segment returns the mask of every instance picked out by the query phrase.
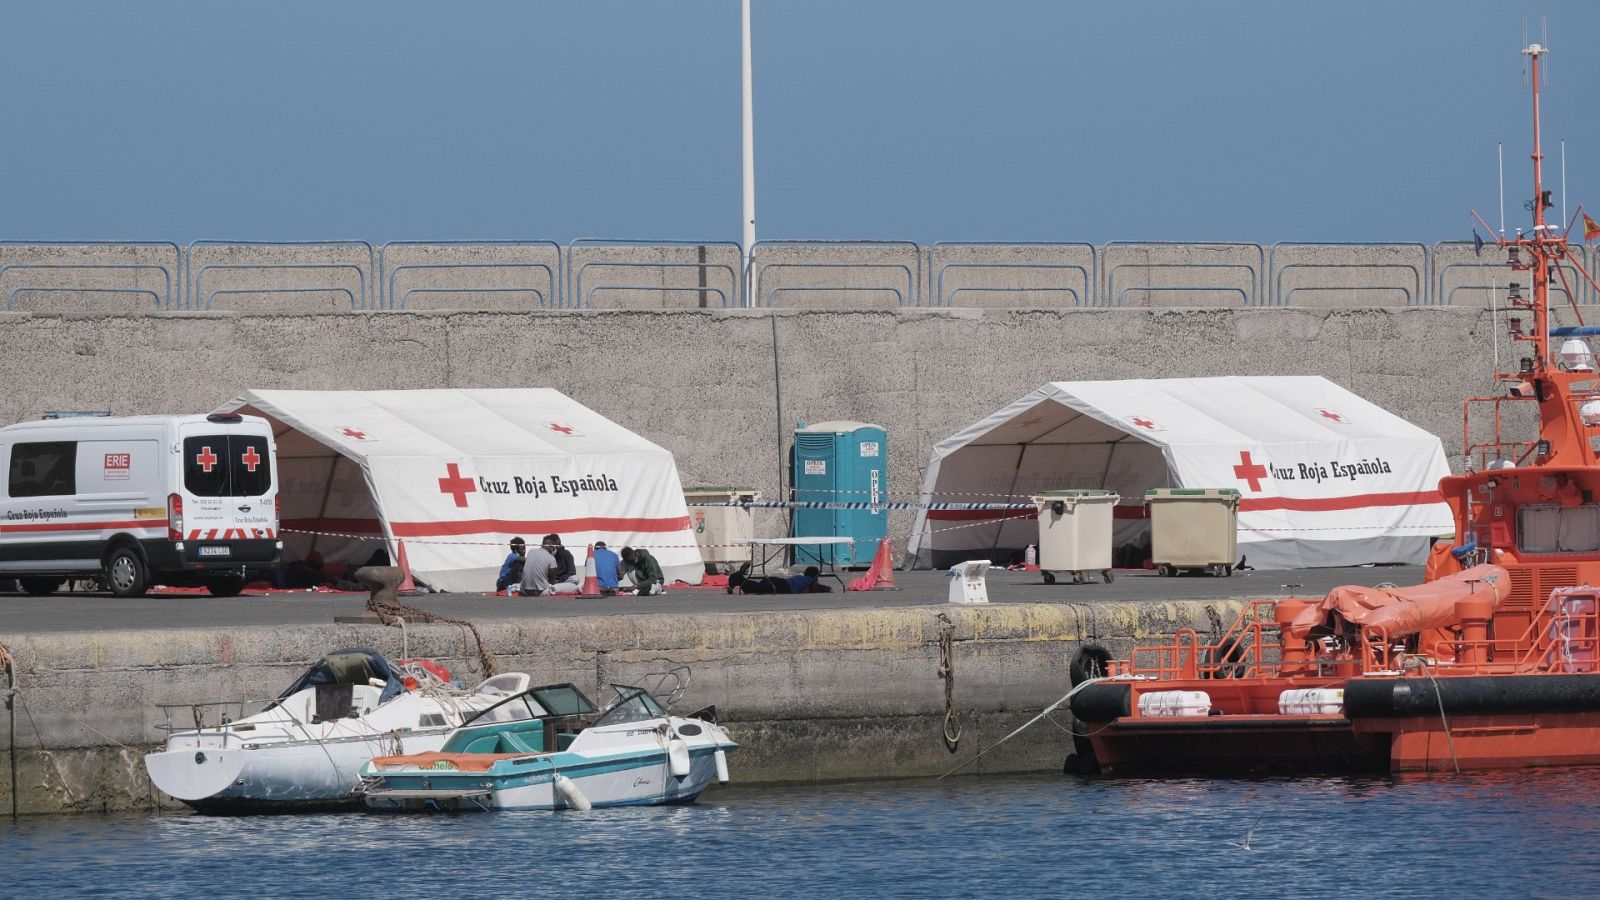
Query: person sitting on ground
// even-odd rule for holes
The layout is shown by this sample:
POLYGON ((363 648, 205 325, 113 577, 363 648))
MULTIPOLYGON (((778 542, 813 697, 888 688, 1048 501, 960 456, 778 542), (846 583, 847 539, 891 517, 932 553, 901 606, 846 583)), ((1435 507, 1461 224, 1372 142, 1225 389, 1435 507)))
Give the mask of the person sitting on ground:
POLYGON ((573 556, 562 544, 558 534, 548 534, 543 538, 542 547, 556 559, 556 566, 550 577, 551 585, 549 593, 564 595, 579 593, 581 585, 580 579, 573 556))
POLYGON ((640 596, 656 595, 663 592, 664 575, 657 561, 647 549, 624 547, 620 555, 622 560, 629 568, 630 577, 636 586, 633 594, 640 596))
POLYGON ((621 571, 621 561, 616 552, 610 550, 604 541, 596 541, 594 545, 593 559, 596 571, 596 578, 602 595, 611 596, 617 593, 621 571))
POLYGON ((520 537, 513 537, 510 542, 510 552, 504 561, 500 569, 496 584, 496 592, 503 591, 521 583, 525 558, 525 541, 520 537))
POLYGON ((831 587, 820 582, 820 569, 814 565, 805 567, 802 575, 788 577, 789 593, 824 593, 831 592, 831 587))
POLYGON ((542 546, 526 547, 520 591, 523 596, 544 596, 551 593, 551 575, 557 566, 556 558, 542 546))

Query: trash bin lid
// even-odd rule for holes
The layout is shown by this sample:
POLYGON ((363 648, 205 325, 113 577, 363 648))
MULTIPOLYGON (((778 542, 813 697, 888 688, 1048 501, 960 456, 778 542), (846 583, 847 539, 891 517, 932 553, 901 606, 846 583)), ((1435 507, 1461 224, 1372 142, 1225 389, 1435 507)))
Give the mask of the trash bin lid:
POLYGON ((1055 498, 1060 497, 1097 497, 1114 495, 1113 491, 1097 489, 1064 489, 1060 490, 1048 490, 1038 492, 1038 496, 1055 498))
POLYGON ((1159 499, 1179 497, 1196 498, 1237 498, 1241 495, 1237 489, 1227 488, 1157 488, 1147 490, 1145 495, 1146 499, 1159 499))

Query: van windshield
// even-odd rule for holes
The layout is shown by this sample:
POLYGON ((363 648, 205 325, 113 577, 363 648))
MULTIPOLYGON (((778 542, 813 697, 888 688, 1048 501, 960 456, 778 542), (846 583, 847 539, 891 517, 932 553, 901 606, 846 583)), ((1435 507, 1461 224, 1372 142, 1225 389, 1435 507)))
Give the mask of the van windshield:
POLYGON ((184 439, 184 459, 185 487, 191 495, 204 497, 255 497, 267 493, 272 486, 268 445, 266 436, 236 434, 216 434, 190 437, 184 439))

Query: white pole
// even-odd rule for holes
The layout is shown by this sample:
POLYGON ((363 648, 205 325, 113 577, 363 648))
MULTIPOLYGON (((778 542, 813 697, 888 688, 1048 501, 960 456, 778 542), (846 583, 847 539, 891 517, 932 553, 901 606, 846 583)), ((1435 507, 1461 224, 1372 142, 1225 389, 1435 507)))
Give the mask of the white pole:
POLYGON ((1566 222, 1567 218, 1566 174, 1565 155, 1565 143, 1563 138, 1560 142, 1561 181, 1562 197, 1562 223, 1566 222))
POLYGON ((743 268, 745 283, 745 305, 755 306, 755 299, 750 296, 751 254, 756 241, 752 66, 750 0, 742 0, 742 105, 743 152, 742 159, 743 193, 743 268))
POLYGON ((1498 145, 1498 170, 1499 174, 1500 210, 1499 234, 1503 238, 1505 234, 1505 227, 1504 216, 1505 212, 1504 197, 1503 156, 1503 142, 1498 145))

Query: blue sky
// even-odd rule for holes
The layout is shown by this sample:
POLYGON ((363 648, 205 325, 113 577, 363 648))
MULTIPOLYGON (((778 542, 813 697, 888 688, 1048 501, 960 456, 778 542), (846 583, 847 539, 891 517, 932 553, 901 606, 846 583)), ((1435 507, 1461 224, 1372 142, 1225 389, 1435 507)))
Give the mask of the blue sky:
MULTIPOLYGON (((1553 77, 1545 96, 1549 184, 1561 197, 1557 140, 1566 139, 1568 212, 1585 198, 1600 211, 1600 120, 1590 113, 1600 89, 1600 2, 1056 2, 1017 0, 753 0, 759 237, 764 239, 1035 240, 1427 241, 1470 238, 1470 206, 1497 223, 1496 142, 1505 142, 1508 224, 1525 221, 1530 125, 1519 50, 1523 17, 1549 19, 1553 77)), ((740 239, 739 0, 720 0, 144 2, 6 1, 0 27, 1 239, 571 239, 581 237, 735 240, 740 239)))

